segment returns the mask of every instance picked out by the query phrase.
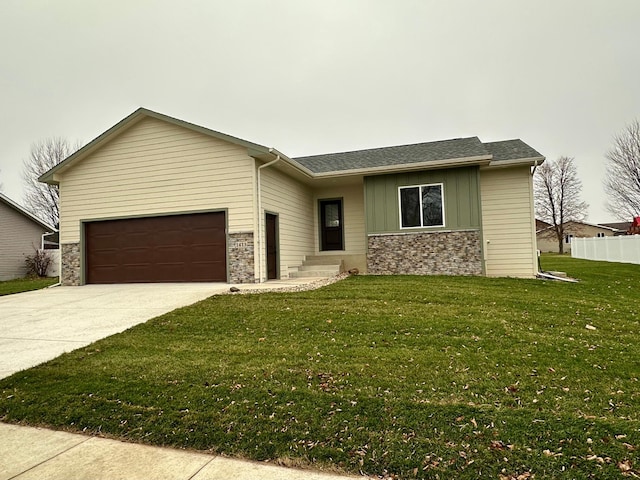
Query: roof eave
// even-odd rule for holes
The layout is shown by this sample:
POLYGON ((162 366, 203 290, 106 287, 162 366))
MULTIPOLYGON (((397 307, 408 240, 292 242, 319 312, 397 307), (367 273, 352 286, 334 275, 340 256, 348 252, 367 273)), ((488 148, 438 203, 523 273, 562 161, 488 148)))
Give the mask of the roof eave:
POLYGON ((353 169, 314 173, 314 178, 325 178, 362 175, 375 175, 410 171, 440 169, 450 167, 456 167, 478 165, 480 166, 489 165, 492 157, 489 155, 471 157, 412 163, 353 169))
POLYGON ((480 168, 487 169, 492 169, 508 167, 521 166, 533 166, 542 164, 545 160, 544 155, 539 157, 533 157, 516 159, 504 160, 493 160, 488 164, 480 168))

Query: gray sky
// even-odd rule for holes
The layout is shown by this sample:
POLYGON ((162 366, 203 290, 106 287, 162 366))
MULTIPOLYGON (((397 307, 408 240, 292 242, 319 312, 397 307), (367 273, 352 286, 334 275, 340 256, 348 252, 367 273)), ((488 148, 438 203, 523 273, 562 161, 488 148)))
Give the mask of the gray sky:
POLYGON ((471 136, 487 141, 520 138, 551 160, 563 155, 575 157, 592 223, 616 220, 604 210, 604 156, 615 134, 640 115, 640 0, 238 0, 166 1, 136 0, 0 0, 0 182, 6 195, 22 203, 21 169, 33 142, 56 136, 87 143, 140 106, 281 150, 289 157, 471 136))

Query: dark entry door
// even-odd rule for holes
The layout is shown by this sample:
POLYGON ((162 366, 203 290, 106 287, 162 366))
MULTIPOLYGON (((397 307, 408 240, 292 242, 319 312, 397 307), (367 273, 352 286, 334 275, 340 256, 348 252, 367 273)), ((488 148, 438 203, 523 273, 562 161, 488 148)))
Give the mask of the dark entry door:
POLYGON ((267 279, 278 279, 278 268, 277 233, 277 216, 272 214, 266 213, 266 240, 267 262, 267 279))
POLYGON ((325 251, 330 250, 343 250, 343 232, 342 209, 342 199, 336 199, 332 200, 320 200, 321 242, 321 250, 325 251))

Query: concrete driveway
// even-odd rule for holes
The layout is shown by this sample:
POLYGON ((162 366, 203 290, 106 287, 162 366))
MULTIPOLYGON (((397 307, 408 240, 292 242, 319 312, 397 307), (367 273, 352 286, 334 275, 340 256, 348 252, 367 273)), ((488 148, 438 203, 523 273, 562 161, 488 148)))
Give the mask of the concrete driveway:
POLYGON ((230 285, 222 283, 181 283, 171 284, 88 285, 80 287, 56 287, 0 297, 0 379, 41 363, 110 335, 120 332, 154 317, 183 306, 189 305, 212 295, 228 291, 230 285))

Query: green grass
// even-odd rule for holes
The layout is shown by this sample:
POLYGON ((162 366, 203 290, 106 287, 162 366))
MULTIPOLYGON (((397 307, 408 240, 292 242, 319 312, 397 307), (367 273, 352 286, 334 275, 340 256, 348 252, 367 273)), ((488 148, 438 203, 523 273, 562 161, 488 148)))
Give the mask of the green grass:
POLYGON ((23 278, 0 282, 0 296, 45 288, 58 282, 58 277, 53 277, 51 278, 23 278))
POLYGON ((217 296, 173 312, 37 367, 0 381, 0 418, 5 421, 94 433, 144 443, 194 449, 280 463, 404 478, 554 478, 619 478, 628 467, 640 475, 640 304, 639 300, 640 266, 582 261, 566 257, 543 256, 543 269, 564 271, 582 280, 577 284, 530 280, 465 277, 354 277, 312 292, 217 296))

